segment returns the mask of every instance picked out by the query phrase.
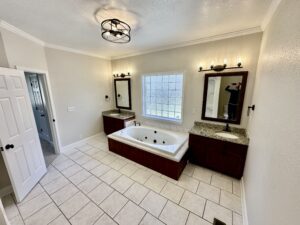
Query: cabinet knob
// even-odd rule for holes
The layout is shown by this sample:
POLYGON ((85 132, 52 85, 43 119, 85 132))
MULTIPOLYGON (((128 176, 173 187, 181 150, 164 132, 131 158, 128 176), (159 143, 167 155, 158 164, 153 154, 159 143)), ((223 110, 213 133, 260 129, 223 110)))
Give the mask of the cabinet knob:
POLYGON ((6 151, 7 150, 14 148, 14 145, 12 144, 7 144, 5 147, 6 151))

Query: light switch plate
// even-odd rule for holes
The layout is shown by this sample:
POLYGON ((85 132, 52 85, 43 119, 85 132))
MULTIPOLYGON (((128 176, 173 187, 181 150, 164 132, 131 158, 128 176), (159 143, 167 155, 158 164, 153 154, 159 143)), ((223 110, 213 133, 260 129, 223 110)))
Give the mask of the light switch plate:
POLYGON ((68 113, 69 112, 75 111, 75 106, 68 106, 67 109, 68 113))

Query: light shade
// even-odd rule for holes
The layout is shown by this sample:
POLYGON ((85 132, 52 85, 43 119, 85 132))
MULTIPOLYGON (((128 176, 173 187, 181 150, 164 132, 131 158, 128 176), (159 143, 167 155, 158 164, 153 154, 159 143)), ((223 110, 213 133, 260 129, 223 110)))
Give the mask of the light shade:
POLYGON ((130 26, 126 23, 117 19, 106 19, 108 20, 104 20, 101 24, 102 31, 102 38, 106 40, 115 43, 127 43, 131 40, 130 33, 131 29, 130 26))

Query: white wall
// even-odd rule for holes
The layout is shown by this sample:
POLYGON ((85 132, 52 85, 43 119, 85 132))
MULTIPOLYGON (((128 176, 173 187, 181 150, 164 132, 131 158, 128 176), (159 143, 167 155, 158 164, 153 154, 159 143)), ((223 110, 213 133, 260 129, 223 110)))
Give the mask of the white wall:
POLYGON ((267 28, 264 32, 253 101, 256 106, 254 113, 249 122, 250 138, 250 143, 244 176, 247 207, 248 211, 249 225, 268 225, 299 224, 300 200, 300 109, 300 33, 299 25, 300 17, 299 8, 300 10, 300 0, 283 0, 280 5, 267 28))
POLYGON ((47 48, 45 48, 46 56, 54 100, 56 109, 58 126, 61 137, 61 142, 63 146, 67 145, 95 134, 103 130, 101 111, 107 110, 112 108, 112 101, 109 102, 105 101, 105 95, 108 95, 112 97, 112 75, 111 71, 110 60, 106 60, 94 57, 47 48), (68 106, 75 106, 75 111, 71 112, 67 110, 68 106))
POLYGON ((0 52, 0 57, 2 66, 14 68, 17 66, 40 70, 48 70, 54 99, 54 104, 57 115, 57 123, 62 147, 68 145, 81 139, 98 133, 103 130, 102 126, 101 112, 112 108, 112 77, 110 61, 85 55, 47 48, 40 44, 32 41, 3 28, 0 28, 0 51, 4 48, 5 52, 0 52), (68 105, 77 107, 75 112, 67 112, 68 105), (111 102, 106 102, 104 96, 107 94, 111 96, 111 102), (8 60, 5 64, 5 58, 8 60), (1 43, 1 36, 3 40, 1 43))
POLYGON ((7 58, 8 62, 10 68, 15 68, 15 66, 18 66, 38 69, 43 70, 47 70, 47 64, 45 56, 44 47, 32 41, 15 34, 3 28, 0 28, 0 31, 2 35, 3 40, 7 58))
POLYGON ((8 67, 8 61, 7 59, 5 50, 3 41, 2 36, 0 31, 0 67, 8 67))
MULTIPOLYGON (((247 124, 246 107, 250 104, 255 76, 262 34, 254 34, 217 41, 200 44, 191 46, 151 53, 112 61, 112 69, 113 73, 128 72, 132 72, 132 89, 133 109, 137 114, 137 119, 144 121, 148 121, 141 117, 142 113, 142 107, 141 74, 156 72, 181 71, 185 73, 184 109, 183 114, 184 121, 182 125, 174 128, 179 129, 183 127, 187 130, 191 128, 195 120, 200 120, 201 116, 204 81, 205 72, 199 73, 198 70, 199 66, 203 64, 206 68, 210 66, 211 61, 220 64, 224 64, 224 58, 228 59, 228 66, 236 65, 237 57, 241 56, 244 66, 244 70, 249 71, 248 82, 246 92, 241 126, 246 128, 247 124)), ((158 121, 155 125, 159 126, 163 123, 158 121)), ((170 129, 172 126, 165 125, 170 129)))

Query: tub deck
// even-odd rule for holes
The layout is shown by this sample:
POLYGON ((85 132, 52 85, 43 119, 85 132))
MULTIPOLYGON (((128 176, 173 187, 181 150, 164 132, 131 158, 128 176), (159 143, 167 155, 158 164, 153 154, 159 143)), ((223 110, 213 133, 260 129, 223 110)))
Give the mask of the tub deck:
POLYGON ((109 150, 124 157, 136 162, 140 164, 156 171, 176 180, 178 180, 187 163, 188 157, 188 150, 179 162, 174 161, 146 151, 140 149, 126 144, 110 138, 108 138, 109 150))

